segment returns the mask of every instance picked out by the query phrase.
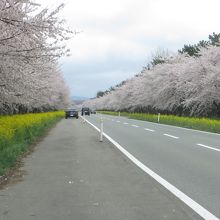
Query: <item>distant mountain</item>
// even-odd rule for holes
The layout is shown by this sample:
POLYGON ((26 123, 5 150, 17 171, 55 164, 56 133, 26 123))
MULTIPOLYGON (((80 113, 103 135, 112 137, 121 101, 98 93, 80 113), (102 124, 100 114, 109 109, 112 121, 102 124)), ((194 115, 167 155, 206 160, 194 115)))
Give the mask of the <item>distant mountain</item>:
POLYGON ((81 104, 85 101, 89 99, 88 97, 76 96, 72 96, 71 99, 76 105, 80 105, 81 104))
POLYGON ((84 101, 90 99, 87 97, 77 96, 73 96, 70 98, 74 101, 84 101))

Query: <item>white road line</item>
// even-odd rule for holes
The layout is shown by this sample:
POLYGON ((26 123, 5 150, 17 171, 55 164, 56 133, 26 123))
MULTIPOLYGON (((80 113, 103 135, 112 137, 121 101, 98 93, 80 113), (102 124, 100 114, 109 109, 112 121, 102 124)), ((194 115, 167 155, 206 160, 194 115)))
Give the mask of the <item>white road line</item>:
POLYGON ((129 123, 125 122, 122 124, 129 125, 127 124, 129 123))
POLYGON ((131 126, 138 128, 140 126, 134 125, 131 126))
POLYGON ((118 123, 120 123, 120 121, 115 121, 118 123))
POLYGON ((220 152, 220 149, 214 148, 206 145, 200 144, 196 144, 199 146, 210 149, 216 151, 220 152))
MULTIPOLYGON (((153 122, 141 120, 134 119, 130 119, 128 120, 132 120, 140 122, 140 121, 153 124, 156 125, 158 125, 170 127, 174 127, 178 129, 188 130, 194 132, 204 133, 212 135, 218 135, 219 137, 220 133, 216 133, 204 131, 192 129, 188 128, 180 127, 173 125, 162 124, 160 123, 158 124, 157 122, 153 122)), ((116 116, 111 116, 114 117, 116 116)))
MULTIPOLYGON (((131 154, 127 151, 118 143, 105 133, 103 131, 103 135, 112 143, 124 154, 135 164, 145 172, 158 182, 163 186, 169 191, 182 201, 197 213, 203 218, 207 220, 220 220, 219 218, 218 218, 202 206, 185 194, 177 188, 167 181, 161 177, 142 163, 138 160, 131 154)), ((91 125, 93 127, 99 132, 100 132, 100 129, 98 128, 86 119, 85 119, 87 123, 91 125)))
POLYGON ((179 139, 180 138, 169 134, 164 134, 162 135, 167 136, 175 139, 179 139))
POLYGON ((112 121, 115 121, 113 118, 112 121))
POLYGON ((134 119, 128 119, 131 120, 136 121, 141 122, 139 121, 148 123, 158 126, 173 127, 179 129, 187 130, 190 131, 195 132, 204 133, 212 135, 216 135, 220 136, 220 133, 216 133, 204 131, 197 130, 188 128, 180 127, 173 125, 169 125, 160 123, 147 121, 134 119))
POLYGON ((144 130, 152 132, 156 131, 151 129, 146 128, 144 128, 144 130))

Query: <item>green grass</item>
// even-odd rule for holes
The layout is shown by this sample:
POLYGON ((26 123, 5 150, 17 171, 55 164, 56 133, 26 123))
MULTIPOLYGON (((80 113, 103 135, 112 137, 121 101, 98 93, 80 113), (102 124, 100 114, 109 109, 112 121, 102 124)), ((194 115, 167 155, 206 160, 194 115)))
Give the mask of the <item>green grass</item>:
MULTIPOLYGON (((220 133, 220 120, 216 119, 203 118, 187 117, 182 117, 171 115, 160 115, 160 119, 159 123, 177 126, 187 128, 204 131, 216 133, 220 133)), ((158 115, 154 114, 138 113, 133 113, 121 112, 120 115, 123 116, 133 119, 148 121, 158 123, 158 115)), ((118 112, 104 111, 99 111, 100 113, 117 116, 120 114, 118 112)))
POLYGON ((28 150, 29 146, 42 136, 46 131, 56 123, 59 119, 64 117, 64 112, 50 112, 48 113, 27 114, 23 115, 3 116, 0 117, 0 176, 4 175, 9 169, 15 165, 19 157, 20 157, 28 150))

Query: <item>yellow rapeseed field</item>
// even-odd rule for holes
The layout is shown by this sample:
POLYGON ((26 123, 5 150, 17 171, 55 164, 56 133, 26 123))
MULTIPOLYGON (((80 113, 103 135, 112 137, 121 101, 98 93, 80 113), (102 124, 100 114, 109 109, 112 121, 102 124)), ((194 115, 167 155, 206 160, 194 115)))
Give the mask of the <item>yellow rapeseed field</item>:
POLYGON ((49 128, 60 118, 64 117, 64 112, 61 111, 57 112, 40 113, 30 114, 17 115, 7 116, 0 116, 0 176, 5 174, 9 168, 14 166, 16 162, 18 157, 23 154, 31 143, 36 140, 40 136, 49 128))
POLYGON ((56 112, 41 113, 33 114, 16 115, 8 116, 1 116, 0 119, 0 137, 5 139, 9 140, 13 138, 17 132, 20 132, 32 127, 34 127, 40 125, 44 121, 49 121, 55 119, 55 118, 64 117, 64 112, 60 111, 58 111, 56 112))

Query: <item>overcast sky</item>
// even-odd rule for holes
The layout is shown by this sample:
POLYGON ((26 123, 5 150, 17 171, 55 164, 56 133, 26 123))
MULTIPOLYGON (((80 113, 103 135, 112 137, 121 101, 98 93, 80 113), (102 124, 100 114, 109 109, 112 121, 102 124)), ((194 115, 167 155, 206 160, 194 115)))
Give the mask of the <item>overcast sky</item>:
POLYGON ((183 47, 184 44, 192 44, 196 43, 200 40, 207 40, 209 34, 215 32, 220 34, 220 18, 219 14, 220 0, 76 0, 36 0, 50 7, 58 4, 64 2, 66 6, 60 16, 65 17, 68 26, 73 30, 82 31, 68 42, 67 46, 71 49, 71 56, 61 60, 62 68, 64 76, 71 90, 71 94, 75 96, 94 97, 99 90, 105 90, 140 72, 143 66, 146 66, 150 59, 152 53, 159 48, 163 48, 175 52, 183 47))

